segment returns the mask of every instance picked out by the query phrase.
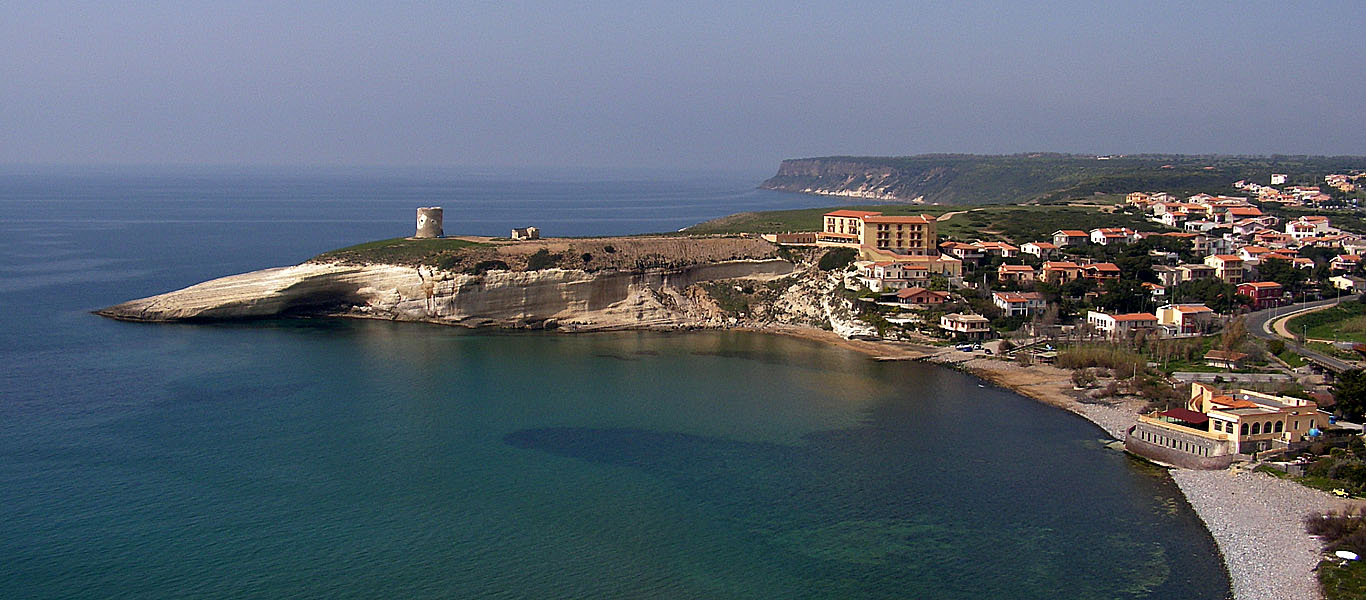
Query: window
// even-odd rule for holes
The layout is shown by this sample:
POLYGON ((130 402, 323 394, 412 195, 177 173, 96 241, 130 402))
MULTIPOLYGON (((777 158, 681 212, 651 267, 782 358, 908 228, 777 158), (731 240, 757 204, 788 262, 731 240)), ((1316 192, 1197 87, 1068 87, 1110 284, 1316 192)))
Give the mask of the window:
POLYGON ((1283 421, 1277 421, 1275 424, 1275 433, 1279 433, 1283 432, 1283 421))
POLYGON ((1241 427, 1241 434, 1239 435, 1246 436, 1247 436, 1249 432, 1249 428, 1248 424, 1244 423, 1243 423, 1241 427))

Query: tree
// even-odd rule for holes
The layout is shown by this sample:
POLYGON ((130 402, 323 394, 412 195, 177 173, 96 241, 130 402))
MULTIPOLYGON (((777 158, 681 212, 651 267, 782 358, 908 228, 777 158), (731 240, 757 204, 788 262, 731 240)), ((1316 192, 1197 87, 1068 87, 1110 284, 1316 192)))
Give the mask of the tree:
POLYGON ((843 268, 852 263, 858 254, 858 250, 853 248, 836 248, 826 252, 818 261, 818 268, 823 271, 829 271, 843 268))
POLYGON ((1282 285, 1285 289, 1293 294, 1300 292, 1309 276, 1308 270, 1295 267, 1290 261, 1278 259, 1262 260, 1257 268, 1260 279, 1266 281, 1273 281, 1282 285))
POLYGON ((1231 313, 1242 305, 1251 304, 1251 299, 1246 296, 1237 293, 1237 287, 1233 285, 1214 278, 1206 278, 1184 282, 1175 287, 1174 296, 1186 302, 1197 301, 1205 304, 1217 312, 1226 314, 1231 313))
POLYGON ((1360 369, 1354 369, 1339 374, 1333 388, 1333 392, 1337 411, 1347 418, 1354 420, 1360 418, 1366 411, 1366 372, 1360 369))
POLYGON ((1109 310, 1124 313, 1139 312, 1147 306, 1149 295, 1140 282, 1134 280, 1125 279, 1112 281, 1106 284, 1103 292, 1097 299, 1098 305, 1109 310))
POLYGON ((1238 317, 1229 322, 1222 334, 1220 340, 1220 346, 1226 357, 1241 348, 1247 337, 1248 333, 1245 322, 1244 317, 1238 317))

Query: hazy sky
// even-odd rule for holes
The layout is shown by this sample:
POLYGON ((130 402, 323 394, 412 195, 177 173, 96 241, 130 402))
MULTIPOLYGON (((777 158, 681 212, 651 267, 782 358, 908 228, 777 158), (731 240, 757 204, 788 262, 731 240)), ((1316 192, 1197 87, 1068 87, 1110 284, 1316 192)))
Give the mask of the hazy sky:
POLYGON ((718 168, 771 171, 781 158, 837 154, 1004 153, 1028 151, 1366 154, 1366 5, 1361 2, 1028 2, 983 6, 962 3, 853 3, 832 7, 752 3, 628 2, 353 3, 139 2, 117 3, 0 2, 0 163, 115 164, 387 165, 718 168))

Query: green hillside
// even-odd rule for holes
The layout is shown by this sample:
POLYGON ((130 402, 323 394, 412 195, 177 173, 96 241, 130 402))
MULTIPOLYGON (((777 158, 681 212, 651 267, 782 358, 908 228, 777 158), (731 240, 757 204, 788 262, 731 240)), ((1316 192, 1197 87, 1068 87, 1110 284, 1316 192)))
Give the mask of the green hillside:
POLYGON ((1270 173, 1288 173, 1297 182, 1319 184, 1325 174, 1366 170, 1366 157, 1141 155, 1100 158, 1093 156, 1042 153, 998 156, 937 154, 902 157, 829 157, 784 160, 777 174, 763 183, 762 188, 788 191, 831 194, 864 193, 868 197, 951 205, 1017 203, 1056 203, 1103 194, 1121 194, 1133 191, 1165 191, 1180 195, 1199 193, 1234 193, 1231 183, 1242 179, 1269 184, 1270 173))

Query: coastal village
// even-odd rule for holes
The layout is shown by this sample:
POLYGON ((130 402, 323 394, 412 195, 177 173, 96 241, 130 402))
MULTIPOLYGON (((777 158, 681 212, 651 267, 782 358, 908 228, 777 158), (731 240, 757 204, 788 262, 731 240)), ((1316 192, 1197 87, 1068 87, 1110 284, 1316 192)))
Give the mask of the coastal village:
POLYGON ((302 314, 427 322, 464 326, 595 331, 630 329, 752 329, 833 343, 884 360, 924 360, 958 368, 1001 386, 1081 415, 1110 434, 1102 445, 1166 468, 1219 545, 1238 598, 1317 598, 1315 578, 1361 572, 1343 532, 1356 531, 1366 499, 1366 448, 1359 423, 1366 408, 1366 305, 1365 228, 1357 207, 1366 175, 1352 172, 1309 186, 1299 174, 1272 175, 1268 185, 1237 181, 1211 195, 1140 191, 1055 205, 962 207, 891 205, 735 215, 672 234, 600 238, 554 238, 532 225, 511 230, 507 237, 446 236, 440 207, 419 208, 417 234, 330 251, 300 265, 227 277, 97 311, 112 318, 147 322, 302 314), (808 230, 777 230, 789 223, 814 224, 808 230))
MULTIPOLYGON (((1134 191, 1104 212, 1145 218, 1151 229, 1120 225, 1058 230, 1040 239, 955 238, 938 235, 935 227, 962 214, 891 216, 872 210, 834 210, 824 214, 820 231, 765 235, 773 243, 815 246, 846 255, 841 288, 865 328, 845 336, 942 346, 928 360, 968 366, 971 371, 1026 394, 1043 397, 1026 372, 1040 365, 1071 373, 1071 390, 1052 400, 1104 426, 1132 454, 1171 468, 1198 510, 1202 504, 1227 526, 1213 527, 1236 581, 1248 578, 1241 561, 1265 561, 1266 546, 1245 541, 1272 530, 1278 539, 1304 539, 1303 515, 1325 507, 1324 501, 1283 488, 1228 491, 1228 476, 1255 470, 1286 484, 1291 480, 1341 498, 1366 496, 1366 453, 1359 421, 1366 404, 1361 383, 1366 347, 1366 306, 1362 301, 1366 232, 1338 227, 1331 215, 1355 213, 1366 174, 1327 175, 1322 186, 1289 184, 1292 174, 1273 174, 1265 184, 1239 180, 1231 185, 1241 194, 1176 196, 1160 191, 1134 191), (1212 490, 1251 495, 1232 504, 1212 490), (1240 518, 1227 515, 1247 506, 1261 506, 1240 518)), ((1320 559, 1329 562, 1356 555, 1348 552, 1320 559)))
MULTIPOLYGON (((848 250, 842 286, 868 329, 850 336, 950 344, 953 350, 1027 364, 1044 363, 1075 369, 1076 387, 1094 398, 1134 395, 1146 399, 1154 410, 1139 420, 1130 436, 1129 450, 1165 464, 1194 468, 1223 468, 1235 461, 1291 454, 1312 444, 1360 432, 1360 427, 1326 416, 1335 404, 1331 384, 1335 374, 1355 368, 1366 348, 1353 340, 1322 340, 1282 332, 1294 315, 1354 305, 1365 280, 1361 257, 1366 251, 1366 236, 1336 228, 1328 216, 1308 215, 1286 218, 1264 211, 1265 205, 1322 206, 1333 199, 1315 186, 1283 186, 1289 175, 1273 174, 1268 186, 1239 181, 1232 187, 1250 192, 1248 196, 1197 194, 1182 199, 1163 192, 1133 192, 1111 210, 1143 214, 1155 230, 1142 231, 1122 226, 1056 230, 1047 240, 942 239, 935 226, 948 218, 925 214, 893 216, 870 210, 835 210, 824 214, 820 231, 766 235, 773 243, 848 250), (1247 383, 1289 395, 1247 391, 1212 394, 1209 385, 1247 383), (1250 422, 1229 416, 1253 410, 1270 410, 1282 418, 1250 422), (1249 323, 1271 327, 1250 332, 1249 323), (1325 415, 1287 420, 1285 416, 1325 415)), ((1330 175, 1326 180, 1341 191, 1354 192, 1362 174, 1330 175)))

